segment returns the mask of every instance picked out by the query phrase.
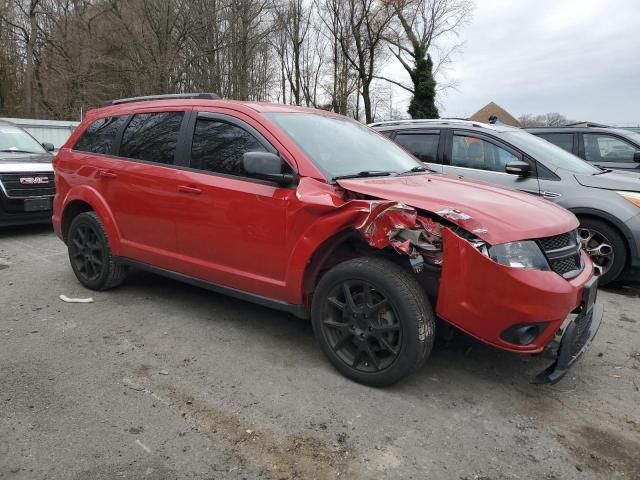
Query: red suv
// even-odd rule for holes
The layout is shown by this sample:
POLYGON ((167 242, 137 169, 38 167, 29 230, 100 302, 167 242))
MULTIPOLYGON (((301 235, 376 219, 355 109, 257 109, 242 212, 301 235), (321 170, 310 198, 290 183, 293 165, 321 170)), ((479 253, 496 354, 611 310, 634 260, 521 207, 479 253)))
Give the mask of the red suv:
POLYGON ((56 233, 67 245, 72 268, 82 285, 101 291, 121 284, 129 267, 141 268, 310 319, 324 353, 339 371, 355 381, 378 386, 392 384, 420 366, 431 352, 437 325, 453 326, 497 348, 530 355, 550 349, 555 361, 537 380, 556 382, 588 346, 602 321, 602 307, 595 302, 597 287, 591 262, 580 248, 575 215, 550 203, 525 194, 430 172, 410 154, 360 123, 328 112, 290 106, 221 100, 211 93, 116 100, 110 106, 90 111, 54 160, 56 188, 53 220, 56 233))

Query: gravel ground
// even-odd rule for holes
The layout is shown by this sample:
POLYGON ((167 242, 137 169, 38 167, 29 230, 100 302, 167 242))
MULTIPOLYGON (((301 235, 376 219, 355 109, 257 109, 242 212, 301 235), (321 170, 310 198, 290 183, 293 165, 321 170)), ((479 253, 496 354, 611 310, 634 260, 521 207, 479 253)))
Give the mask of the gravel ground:
POLYGON ((46 226, 0 230, 0 479, 222 479, 363 478, 466 479, 640 479, 640 285, 602 291, 600 298, 605 304, 605 320, 590 350, 563 381, 554 386, 534 386, 528 380, 549 361, 505 354, 461 336, 447 346, 438 345, 423 369, 396 387, 380 390, 352 383, 335 372, 316 346, 310 324, 287 315, 148 274, 136 273, 118 290, 96 293, 83 289, 72 274, 63 245, 46 226), (94 304, 68 304, 57 296, 94 297, 94 304))

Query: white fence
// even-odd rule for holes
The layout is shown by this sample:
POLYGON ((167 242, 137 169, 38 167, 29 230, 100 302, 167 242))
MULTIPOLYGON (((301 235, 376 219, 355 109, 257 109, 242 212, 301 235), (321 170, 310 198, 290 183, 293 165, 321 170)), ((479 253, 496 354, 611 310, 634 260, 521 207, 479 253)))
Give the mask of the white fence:
POLYGON ((80 122, 31 119, 9 118, 0 118, 2 120, 11 122, 23 128, 40 142, 48 142, 53 144, 56 149, 60 148, 66 141, 80 122))

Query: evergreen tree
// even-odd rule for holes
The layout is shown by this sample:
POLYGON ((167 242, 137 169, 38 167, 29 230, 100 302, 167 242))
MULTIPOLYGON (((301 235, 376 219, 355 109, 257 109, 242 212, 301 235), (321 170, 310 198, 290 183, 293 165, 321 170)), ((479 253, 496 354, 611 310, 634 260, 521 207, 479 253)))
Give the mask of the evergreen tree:
POLYGON ((436 82, 433 76, 433 63, 430 55, 423 51, 415 51, 416 56, 415 67, 411 69, 411 77, 414 87, 414 93, 407 111, 413 119, 422 119, 439 118, 438 110, 435 104, 436 86, 436 82))

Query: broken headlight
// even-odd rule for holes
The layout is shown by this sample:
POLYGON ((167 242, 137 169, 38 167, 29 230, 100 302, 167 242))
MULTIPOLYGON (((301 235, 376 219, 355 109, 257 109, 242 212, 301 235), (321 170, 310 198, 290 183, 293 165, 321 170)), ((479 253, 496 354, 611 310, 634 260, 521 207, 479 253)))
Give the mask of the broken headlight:
POLYGON ((497 263, 514 268, 529 268, 547 271, 551 270, 547 260, 537 243, 533 241, 517 241, 491 246, 488 250, 488 256, 497 263))

